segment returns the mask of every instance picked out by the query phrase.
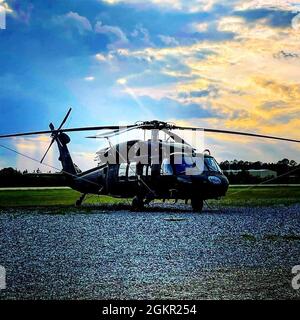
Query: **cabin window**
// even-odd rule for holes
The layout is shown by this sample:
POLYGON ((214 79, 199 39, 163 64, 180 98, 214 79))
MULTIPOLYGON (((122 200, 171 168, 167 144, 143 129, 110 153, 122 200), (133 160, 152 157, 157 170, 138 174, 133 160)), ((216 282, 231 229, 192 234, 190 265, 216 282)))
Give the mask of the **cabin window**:
POLYGON ((137 175, 137 163, 130 163, 128 171, 128 175, 129 179, 135 179, 137 175))
POLYGON ((145 177, 150 177, 151 175, 151 166, 149 165, 144 165, 143 167, 143 171, 142 175, 145 177))
POLYGON ((148 167, 149 166, 145 165, 143 167, 143 175, 145 178, 148 174, 148 167))
POLYGON ((175 154, 174 157, 174 171, 175 169, 177 175, 198 175, 202 174, 203 170, 203 158, 199 156, 194 157, 186 154, 175 154))
POLYGON ((119 167, 119 172, 118 174, 120 179, 124 180, 126 178, 127 164, 125 163, 121 163, 119 167))

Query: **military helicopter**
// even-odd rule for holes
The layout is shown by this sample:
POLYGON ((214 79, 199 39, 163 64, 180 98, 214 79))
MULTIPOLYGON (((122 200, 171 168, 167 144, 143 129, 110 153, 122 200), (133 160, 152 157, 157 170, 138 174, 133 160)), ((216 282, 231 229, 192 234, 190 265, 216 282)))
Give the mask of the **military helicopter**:
POLYGON ((141 210, 154 199, 181 199, 186 201, 191 200, 192 209, 196 212, 202 211, 204 201, 210 199, 218 199, 226 195, 229 185, 229 181, 223 173, 214 157, 210 153, 207 149, 201 154, 185 140, 173 132, 173 130, 199 130, 206 132, 255 137, 300 143, 299 140, 242 132, 204 128, 186 127, 156 120, 140 122, 126 126, 101 126, 70 128, 63 128, 72 110, 70 108, 57 130, 51 122, 49 126, 50 130, 31 132, 0 135, 0 138, 5 138, 46 134, 50 134, 52 139, 49 146, 41 160, 41 164, 55 141, 59 151, 59 160, 62 165, 62 171, 66 177, 68 185, 73 189, 78 191, 82 194, 75 204, 79 207, 87 194, 106 195, 123 198, 132 198, 132 210, 141 210), (97 166, 83 173, 74 163, 67 146, 71 140, 67 133, 71 132, 94 131, 105 130, 108 132, 86 137, 96 139, 107 139, 110 143, 110 146, 101 150, 97 153, 99 161, 97 166), (147 140, 130 140, 114 145, 109 140, 112 137, 131 131, 136 129, 140 129, 151 133, 151 138, 147 140), (163 140, 158 137, 161 131, 169 138, 163 140))

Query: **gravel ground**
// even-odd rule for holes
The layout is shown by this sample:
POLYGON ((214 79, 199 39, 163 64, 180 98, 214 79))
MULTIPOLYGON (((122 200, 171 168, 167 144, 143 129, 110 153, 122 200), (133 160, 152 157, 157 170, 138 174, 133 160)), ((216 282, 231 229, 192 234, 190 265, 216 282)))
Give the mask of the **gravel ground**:
POLYGON ((300 298, 300 291, 293 290, 291 286, 292 275, 291 268, 300 263, 300 205, 264 208, 228 208, 221 210, 205 210, 201 215, 179 210, 186 207, 162 205, 152 207, 150 212, 134 213, 127 210, 116 211, 98 208, 73 212, 71 208, 67 210, 39 209, 9 209, 0 211, 0 264, 7 269, 7 289, 0 291, 0 299, 153 299, 157 298, 198 299, 273 299, 300 298))

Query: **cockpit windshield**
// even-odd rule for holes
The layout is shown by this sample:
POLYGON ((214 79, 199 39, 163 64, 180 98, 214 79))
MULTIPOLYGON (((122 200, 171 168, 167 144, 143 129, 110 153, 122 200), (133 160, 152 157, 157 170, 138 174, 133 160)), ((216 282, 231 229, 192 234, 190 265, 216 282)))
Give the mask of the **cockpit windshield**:
POLYGON ((204 172, 217 172, 221 173, 222 172, 218 164, 214 158, 210 157, 205 157, 202 155, 198 155, 193 156, 189 155, 180 154, 178 155, 173 155, 174 157, 171 162, 171 164, 169 160, 165 159, 162 164, 161 171, 162 175, 174 175, 172 174, 181 175, 200 175, 204 172))
POLYGON ((221 173, 222 171, 215 159, 211 157, 206 157, 204 158, 205 166, 205 171, 210 171, 219 172, 221 173))

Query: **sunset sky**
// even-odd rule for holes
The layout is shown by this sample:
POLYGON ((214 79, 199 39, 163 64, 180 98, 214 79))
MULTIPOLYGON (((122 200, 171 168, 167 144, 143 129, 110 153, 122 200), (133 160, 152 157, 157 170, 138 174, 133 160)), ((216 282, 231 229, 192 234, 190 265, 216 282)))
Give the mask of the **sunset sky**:
MULTIPOLYGON (((118 124, 129 124, 139 120, 158 119, 188 125, 267 134, 300 139, 300 2, 295 0, 222 0, 80 0, 6 1, 0 0, 0 10, 6 11, 6 29, 0 30, 0 134, 47 129, 50 121, 58 125, 69 107, 74 109, 67 126, 118 124)), ((206 144, 218 161, 235 159, 269 161, 277 161, 286 157, 300 162, 300 145, 246 138, 207 134, 204 139, 206 144)), ((92 166, 95 153, 103 143, 85 139, 86 134, 73 134, 70 148, 76 162, 83 170, 92 166)), ((0 143, 37 159, 41 159, 50 137, 42 137, 3 139, 0 143)), ((12 166, 21 169, 36 169, 39 165, 0 147, 0 167, 12 166)), ((58 167, 56 146, 45 161, 58 167)), ((44 172, 51 169, 40 166, 44 172)))

